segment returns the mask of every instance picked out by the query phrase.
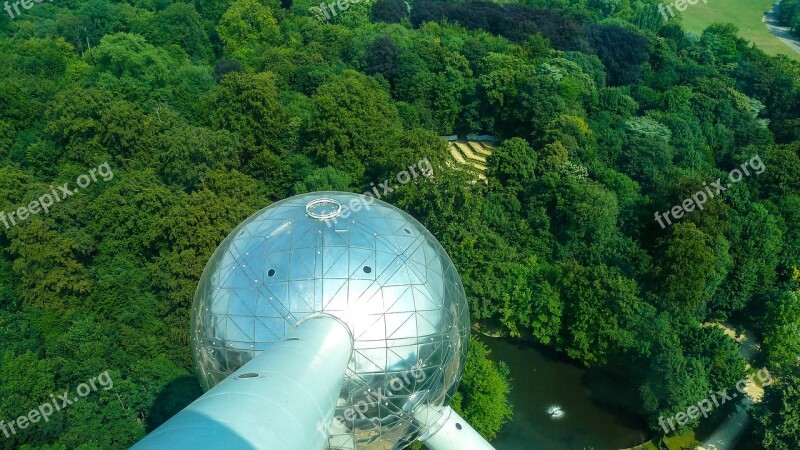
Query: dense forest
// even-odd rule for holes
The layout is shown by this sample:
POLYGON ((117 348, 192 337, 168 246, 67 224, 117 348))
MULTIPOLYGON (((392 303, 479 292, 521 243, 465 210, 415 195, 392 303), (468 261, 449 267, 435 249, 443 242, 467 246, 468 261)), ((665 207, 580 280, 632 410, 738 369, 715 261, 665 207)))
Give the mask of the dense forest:
POLYGON ((796 0, 784 0, 781 2, 780 15, 779 19, 782 23, 796 33, 800 33, 800 1, 796 0))
MULTIPOLYGON (((278 199, 315 190, 365 191, 427 157, 436 176, 419 177, 382 197, 422 221, 449 252, 463 279, 473 322, 558 350, 581 364, 610 371, 633 387, 637 401, 623 405, 659 432, 658 418, 684 411, 714 390, 731 389, 746 373, 736 344, 710 322, 729 320, 752 330, 764 345, 753 367, 768 367, 778 381, 767 387, 746 440, 752 448, 800 449, 800 63, 767 55, 739 37, 732 25, 714 24, 698 36, 684 32, 677 20, 663 21, 655 0, 380 1, 339 5, 329 19, 312 0, 158 0, 37 2, 0 21, 0 209, 14 221, 0 226, 0 419, 11 420, 106 370, 114 382, 44 422, 0 440, 0 449, 127 448, 199 395, 189 349, 189 312, 200 274, 217 245, 245 218, 278 199), (487 133, 503 139, 487 161, 486 184, 452 163, 443 134, 487 133), (679 216, 674 210, 699 192, 709 192, 703 207, 679 216), (712 184, 746 168, 751 172, 711 194, 712 184), (28 206, 47 195, 56 198, 45 211, 28 206), (669 225, 656 219, 666 211, 673 211, 669 225)), ((484 346, 474 340, 456 407, 484 436, 493 437, 509 417, 507 369, 490 361, 484 346)))

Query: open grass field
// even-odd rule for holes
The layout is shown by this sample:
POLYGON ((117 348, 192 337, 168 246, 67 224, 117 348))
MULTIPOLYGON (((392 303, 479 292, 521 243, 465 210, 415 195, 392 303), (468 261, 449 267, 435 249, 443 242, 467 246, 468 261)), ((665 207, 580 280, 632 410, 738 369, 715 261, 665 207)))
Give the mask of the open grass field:
MULTIPOLYGON (((694 431, 690 431, 685 434, 664 438, 664 442, 669 450, 683 450, 692 448, 692 444, 697 443, 694 431)), ((638 446, 626 450, 659 450, 652 440, 638 446)))
MULTIPOLYGON (((738 27, 742 37, 754 43, 769 55, 784 54, 800 61, 800 56, 768 31, 767 26, 761 21, 764 14, 776 0, 708 0, 704 4, 702 0, 696 5, 690 6, 682 13, 685 27, 690 31, 699 33, 710 24, 717 22, 730 22, 738 27)), ((670 2, 664 0, 665 5, 670 2)))
POLYGON ((652 441, 648 441, 648 442, 639 446, 634 447, 628 450, 659 450, 656 446, 652 441))
POLYGON ((684 449, 693 448, 692 444, 696 443, 695 432, 688 432, 688 433, 681 435, 665 438, 664 441, 670 450, 680 450, 684 449))

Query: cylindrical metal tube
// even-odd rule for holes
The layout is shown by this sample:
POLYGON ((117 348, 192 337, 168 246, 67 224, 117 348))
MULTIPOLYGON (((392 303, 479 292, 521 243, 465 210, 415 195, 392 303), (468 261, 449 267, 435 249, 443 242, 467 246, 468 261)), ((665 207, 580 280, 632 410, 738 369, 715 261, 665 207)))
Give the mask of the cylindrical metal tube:
POLYGON ((418 414, 421 420, 429 424, 428 433, 419 439, 431 450, 494 450, 494 448, 457 413, 448 406, 443 408, 429 407, 418 414))
POLYGON ((321 450, 326 447, 329 426, 332 421, 347 366, 353 351, 353 339, 349 328, 338 319, 326 314, 318 314, 301 321, 285 339, 274 343, 256 357, 135 445, 134 450, 165 449, 210 449, 321 450))

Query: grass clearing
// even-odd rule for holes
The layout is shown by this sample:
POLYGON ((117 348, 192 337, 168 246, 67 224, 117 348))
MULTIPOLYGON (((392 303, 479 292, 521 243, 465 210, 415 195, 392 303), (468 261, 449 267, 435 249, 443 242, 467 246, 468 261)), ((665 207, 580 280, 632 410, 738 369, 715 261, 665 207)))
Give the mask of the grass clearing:
POLYGON ((754 43, 766 53, 772 55, 783 54, 800 61, 800 56, 776 37, 771 34, 762 20, 764 13, 770 9, 775 0, 708 0, 704 4, 702 0, 696 5, 690 6, 682 13, 684 26, 688 30, 699 34, 709 25, 716 22, 727 22, 732 23, 740 29, 740 36, 754 43))
POLYGON ((690 431, 690 432, 680 435, 669 437, 664 438, 664 442, 670 450, 683 450, 693 448, 697 442, 694 431, 690 431))

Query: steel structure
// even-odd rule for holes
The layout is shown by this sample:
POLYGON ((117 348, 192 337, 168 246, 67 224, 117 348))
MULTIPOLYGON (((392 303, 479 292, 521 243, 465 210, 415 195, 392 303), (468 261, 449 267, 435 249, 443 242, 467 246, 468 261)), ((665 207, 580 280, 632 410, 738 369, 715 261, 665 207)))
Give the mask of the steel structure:
POLYGON ((463 287, 453 263, 436 239, 410 215, 386 203, 361 195, 337 192, 315 192, 279 201, 248 218, 227 237, 212 256, 199 283, 192 315, 191 340, 197 374, 205 394, 133 448, 249 448, 287 450, 353 449, 357 450, 400 449, 419 438, 432 450, 492 449, 449 405, 463 371, 469 342, 469 318, 463 287))

